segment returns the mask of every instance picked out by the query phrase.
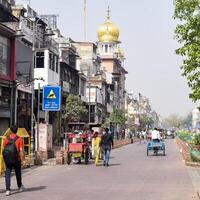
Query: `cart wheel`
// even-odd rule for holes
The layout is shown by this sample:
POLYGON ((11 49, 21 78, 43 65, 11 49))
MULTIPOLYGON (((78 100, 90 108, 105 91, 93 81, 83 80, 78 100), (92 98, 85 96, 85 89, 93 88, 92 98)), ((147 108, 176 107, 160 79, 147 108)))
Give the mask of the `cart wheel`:
POLYGON ((165 149, 163 149, 163 156, 167 155, 165 153, 165 149))
POLYGON ((70 165, 71 164, 71 160, 72 158, 70 153, 68 153, 67 156, 67 164, 70 165))
POLYGON ((88 147, 85 151, 84 157, 85 163, 86 164, 88 164, 89 163, 90 151, 88 147))
POLYGON ((147 156, 149 156, 149 150, 147 148, 147 156))
POLYGON ((78 164, 81 164, 81 158, 82 157, 78 158, 78 164))

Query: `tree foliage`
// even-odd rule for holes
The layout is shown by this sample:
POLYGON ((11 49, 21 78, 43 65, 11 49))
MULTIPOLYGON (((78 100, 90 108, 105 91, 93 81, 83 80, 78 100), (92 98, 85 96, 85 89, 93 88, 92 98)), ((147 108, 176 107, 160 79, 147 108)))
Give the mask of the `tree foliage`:
POLYGON ((175 31, 175 35, 177 40, 181 45, 176 51, 177 54, 183 57, 183 63, 182 67, 181 67, 183 71, 182 75, 186 77, 187 79, 188 84, 191 89, 191 91, 190 98, 191 98, 195 101, 197 101, 200 97, 200 0, 174 0, 175 10, 174 14, 174 18, 178 20, 180 22, 177 26, 175 31))
POLYGON ((192 112, 189 113, 189 114, 184 117, 183 116, 182 123, 182 124, 184 128, 188 128, 188 130, 191 126, 192 128, 192 112))
POLYGON ((79 96, 74 95, 70 94, 67 98, 66 100, 65 109, 66 110, 65 117, 67 121, 79 121, 80 117, 88 112, 87 111, 87 110, 80 98, 79 96))
POLYGON ((148 115, 141 115, 139 119, 140 123, 140 127, 143 129, 147 128, 145 127, 148 126, 149 127, 153 125, 154 122, 152 118, 147 116, 148 115))
POLYGON ((125 123, 127 119, 125 115, 125 112, 123 110, 119 109, 114 109, 112 113, 110 115, 110 122, 116 124, 120 125, 120 126, 125 124, 125 123))
POLYGON ((163 120, 163 122, 166 128, 190 128, 192 124, 192 113, 189 113, 185 116, 180 116, 176 114, 172 114, 168 116, 168 117, 163 120))
POLYGON ((110 115, 105 121, 102 126, 102 127, 106 128, 107 126, 108 128, 111 123, 117 125, 122 126, 123 124, 124 126, 127 119, 126 115, 125 117, 125 112, 123 110, 119 109, 114 109, 112 113, 110 115))
POLYGON ((168 117, 163 120, 163 124, 164 124, 166 128, 180 128, 182 125, 182 118, 176 114, 172 114, 168 116, 168 117))

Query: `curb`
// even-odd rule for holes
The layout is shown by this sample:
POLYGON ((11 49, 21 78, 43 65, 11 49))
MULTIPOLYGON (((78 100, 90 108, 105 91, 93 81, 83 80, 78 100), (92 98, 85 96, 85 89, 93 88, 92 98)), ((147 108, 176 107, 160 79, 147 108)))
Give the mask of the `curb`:
MULTIPOLYGON (((192 162, 190 156, 189 158, 187 154, 186 151, 183 151, 184 148, 183 145, 188 148, 188 144, 186 143, 185 143, 178 138, 176 136, 176 142, 179 149, 179 151, 181 155, 186 166, 196 167, 200 167, 200 163, 196 162, 192 162)), ((198 192, 199 198, 200 200, 200 192, 198 192)))
POLYGON ((129 139, 119 140, 120 141, 116 140, 115 142, 114 140, 114 145, 113 149, 116 149, 127 145, 137 143, 135 142, 140 141, 138 140, 133 138, 133 140, 129 139), (117 144, 115 144, 116 141, 117 141, 117 144))
MULTIPOLYGON (((187 166, 196 167, 200 167, 200 163, 194 162, 185 161, 185 163, 187 166)), ((199 195, 200 195, 200 194, 199 193, 199 195)))

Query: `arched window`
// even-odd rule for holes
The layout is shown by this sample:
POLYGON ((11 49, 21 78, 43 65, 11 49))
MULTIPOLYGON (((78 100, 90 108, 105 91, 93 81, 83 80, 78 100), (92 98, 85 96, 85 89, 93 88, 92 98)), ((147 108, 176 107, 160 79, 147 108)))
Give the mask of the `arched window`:
POLYGON ((112 45, 110 43, 109 48, 109 52, 112 53, 112 45))
POLYGON ((108 50, 108 45, 105 45, 105 51, 107 54, 108 50))

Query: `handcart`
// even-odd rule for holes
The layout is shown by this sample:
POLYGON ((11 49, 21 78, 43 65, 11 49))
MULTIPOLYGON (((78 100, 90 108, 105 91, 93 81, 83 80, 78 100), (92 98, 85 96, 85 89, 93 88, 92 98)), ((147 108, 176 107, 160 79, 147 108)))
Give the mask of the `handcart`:
POLYGON ((151 150, 152 151, 153 151, 155 155, 158 155, 159 151, 161 151, 163 156, 165 156, 165 144, 164 142, 160 140, 156 141, 151 140, 151 142, 150 140, 147 144, 147 156, 149 156, 151 150))
POLYGON ((73 160, 73 163, 78 163, 80 164, 84 159, 84 163, 87 164, 89 163, 90 156, 91 152, 90 154, 89 139, 88 141, 89 135, 86 133, 76 133, 78 134, 72 133, 67 133, 65 134, 67 153, 67 163, 69 166, 72 162, 73 160))

